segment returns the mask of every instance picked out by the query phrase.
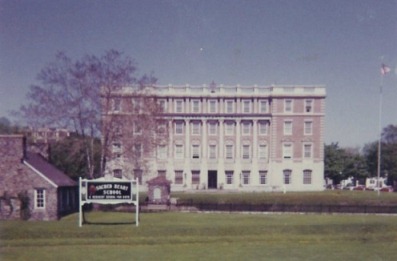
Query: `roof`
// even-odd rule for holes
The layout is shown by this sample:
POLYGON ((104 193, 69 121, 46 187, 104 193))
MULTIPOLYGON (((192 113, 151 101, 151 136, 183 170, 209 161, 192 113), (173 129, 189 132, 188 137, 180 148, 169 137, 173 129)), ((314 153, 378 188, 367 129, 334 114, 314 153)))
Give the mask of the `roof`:
POLYGON ((47 179, 51 183, 57 187, 74 186, 78 184, 64 173, 48 162, 44 157, 37 153, 27 152, 24 161, 25 164, 32 168, 40 175, 47 179))

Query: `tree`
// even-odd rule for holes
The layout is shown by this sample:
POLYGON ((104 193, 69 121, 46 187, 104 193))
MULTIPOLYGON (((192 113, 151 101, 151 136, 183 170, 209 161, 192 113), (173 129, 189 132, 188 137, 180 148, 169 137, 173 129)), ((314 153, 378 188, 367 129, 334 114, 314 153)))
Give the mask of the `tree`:
POLYGON ((132 86, 137 90, 144 90, 146 86, 153 84, 157 81, 152 75, 145 75, 139 78, 135 75, 137 69, 134 61, 130 58, 115 50, 111 50, 99 57, 88 54, 79 60, 74 61, 61 52, 56 55, 55 61, 50 63, 40 71, 37 77, 39 84, 31 86, 27 96, 28 105, 21 107, 20 114, 31 126, 40 126, 44 125, 71 129, 81 137, 87 169, 87 176, 92 178, 96 175, 103 175, 106 163, 105 156, 109 143, 105 142, 110 132, 114 130, 114 123, 116 119, 102 121, 101 110, 103 102, 111 104, 110 94, 121 90, 125 86, 132 86), (96 168, 94 160, 95 154, 95 140, 100 137, 104 138, 100 167, 96 168))

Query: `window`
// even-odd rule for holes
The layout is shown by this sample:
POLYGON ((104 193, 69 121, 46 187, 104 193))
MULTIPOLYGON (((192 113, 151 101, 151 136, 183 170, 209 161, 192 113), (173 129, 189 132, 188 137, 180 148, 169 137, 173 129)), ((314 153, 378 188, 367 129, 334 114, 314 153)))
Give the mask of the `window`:
POLYGON ((35 208, 38 209, 44 209, 45 207, 45 189, 35 189, 34 197, 35 199, 35 208))
POLYGON ((286 169, 288 170, 283 170, 284 182, 284 184, 291 184, 291 180, 292 170, 290 170, 286 169))
POLYGON ((268 105, 267 100, 260 100, 259 103, 259 112, 262 113, 267 113, 268 111, 268 105))
POLYGON ((192 112, 195 113, 199 113, 200 111, 200 100, 192 100, 192 112))
POLYGON ((142 156, 142 144, 135 144, 134 146, 134 150, 135 158, 141 158, 142 156))
POLYGON ((182 144, 176 144, 175 147, 175 158, 178 159, 183 159, 184 157, 184 148, 182 144))
POLYGON ((268 131, 268 123, 264 121, 259 121, 258 124, 259 131, 259 135, 267 135, 268 131))
POLYGON ((245 135, 250 135, 251 133, 251 122, 242 122, 242 134, 245 135))
POLYGON ((263 185, 267 183, 267 171, 259 171, 259 180, 260 178, 259 182, 262 186, 263 185))
POLYGON ((242 158, 245 159, 250 159, 250 145, 243 145, 242 150, 242 158))
POLYGON ((118 178, 122 178, 122 170, 120 169, 114 169, 113 172, 113 177, 118 178))
POLYGON ((209 122, 208 125, 208 131, 209 135, 217 135, 217 123, 215 122, 209 122))
POLYGON ((213 144, 212 144, 210 145, 209 146, 209 159, 216 159, 217 157, 217 146, 213 144))
POLYGON ((175 100, 175 112, 178 113, 182 113, 183 111, 183 100, 175 100))
POLYGON ((158 176, 166 177, 166 170, 158 170, 158 176))
POLYGON ((226 184, 233 184, 233 171, 225 171, 226 180, 226 184))
POLYGON ((312 182, 312 171, 310 170, 304 170, 303 173, 303 184, 311 184, 312 182))
POLYGON ((225 156, 226 154, 226 159, 233 159, 234 157, 234 153, 233 151, 234 149, 232 144, 227 144, 226 147, 226 151, 225 156))
POLYGON ((215 100, 209 100, 208 103, 208 107, 209 105, 208 111, 211 113, 216 113, 217 111, 217 101, 215 100))
POLYGON ((133 133, 136 134, 141 134, 142 130, 141 125, 140 126, 139 122, 135 121, 133 125, 134 125, 133 129, 133 133))
POLYGON ((312 133, 312 129, 313 125, 312 121, 305 121, 304 124, 304 135, 311 135, 312 133))
POLYGON ((292 144, 290 143, 284 143, 283 146, 283 158, 286 159, 291 159, 292 157, 292 144))
POLYGON ((165 112, 167 111, 167 105, 166 100, 159 100, 158 103, 162 111, 165 112))
POLYGON ((232 100, 226 100, 225 106, 227 107, 225 109, 226 113, 234 113, 234 101, 232 100))
POLYGON ((192 135, 200 135, 201 123, 196 121, 197 122, 192 122, 192 135))
POLYGON ((182 122, 175 122, 175 134, 178 135, 184 134, 183 133, 183 129, 184 123, 182 122))
POLYGON ((258 157, 260 160, 264 160, 267 159, 268 155, 268 152, 267 145, 263 144, 260 144, 258 148, 258 157))
POLYGON ((292 130, 293 126, 292 125, 292 121, 284 121, 284 130, 283 128, 284 135, 292 135, 292 130))
POLYGON ((293 112, 293 101, 289 99, 285 99, 287 100, 284 100, 284 112, 293 112))
POLYGON ((157 149, 157 157, 160 159, 166 159, 167 157, 167 149, 166 145, 159 145, 157 149))
POLYGON ((138 179, 139 184, 142 185, 142 170, 140 169, 135 169, 134 172, 134 179, 138 179))
POLYGON ((192 171, 192 183, 193 185, 197 185, 200 184, 200 171, 192 171))
POLYGON ((119 98, 114 98, 113 101, 113 111, 117 112, 121 111, 121 99, 119 98))
POLYGON ((251 100, 244 100, 242 101, 243 105, 243 109, 242 112, 245 113, 250 113, 251 111, 251 100))
POLYGON ((195 159, 199 159, 200 157, 200 145, 194 144, 192 146, 192 158, 195 159))
POLYGON ((304 158, 312 158, 312 144, 305 144, 303 145, 304 149, 303 147, 304 150, 303 155, 304 153, 304 158))
POLYGON ((183 184, 183 171, 181 170, 175 170, 175 184, 183 184))
POLYGON ((140 99, 136 97, 134 99, 133 97, 131 101, 132 105, 132 110, 135 112, 141 112, 142 104, 142 103, 141 99, 140 99))
POLYGON ((250 171, 242 171, 243 180, 243 184, 246 185, 250 184, 250 171))
POLYGON ((310 113, 313 112, 313 100, 305 100, 305 107, 304 109, 306 113, 310 113))
POLYGON ((235 125, 234 122, 226 122, 225 125, 226 129, 225 127, 225 135, 234 135, 234 129, 235 125))

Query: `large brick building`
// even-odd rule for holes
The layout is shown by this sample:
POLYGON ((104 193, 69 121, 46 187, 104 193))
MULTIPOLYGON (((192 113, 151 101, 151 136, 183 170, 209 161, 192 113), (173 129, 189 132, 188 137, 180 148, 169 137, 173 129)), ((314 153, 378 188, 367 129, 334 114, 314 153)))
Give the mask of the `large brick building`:
MULTIPOLYGON (((143 175, 143 182, 157 176, 165 176, 172 181, 172 190, 209 189, 272 191, 278 190, 297 191, 315 191, 322 190, 324 186, 324 160, 323 146, 324 140, 325 86, 216 86, 212 84, 208 86, 153 86, 151 92, 164 110, 162 117, 166 122, 169 132, 169 137, 163 144, 159 144, 156 153, 149 154, 150 170, 143 175)), ((136 94, 132 88, 125 88, 113 94, 113 112, 128 117, 130 104, 135 102, 136 94)), ((121 167, 109 158, 108 168, 117 168, 118 172, 134 169, 135 176, 140 176, 142 171, 131 166, 127 167, 133 161, 128 158, 123 158, 121 167)))
POLYGON ((78 210, 78 184, 52 165, 41 155, 37 153, 27 151, 26 140, 22 135, 0 135, 0 219, 16 219, 39 220, 55 220, 64 215, 78 210))

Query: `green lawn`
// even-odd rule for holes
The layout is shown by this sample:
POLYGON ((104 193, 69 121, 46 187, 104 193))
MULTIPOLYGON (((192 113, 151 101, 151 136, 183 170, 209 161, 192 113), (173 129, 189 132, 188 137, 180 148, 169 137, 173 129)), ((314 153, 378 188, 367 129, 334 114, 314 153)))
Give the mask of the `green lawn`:
POLYGON ((78 227, 78 214, 73 214, 59 221, 43 222, 1 221, 0 260, 168 260, 394 260, 397 252, 397 216, 365 215, 266 214, 223 214, 166 212, 162 213, 142 213, 139 228, 133 224, 134 213, 90 212, 86 217, 92 224, 78 227))

